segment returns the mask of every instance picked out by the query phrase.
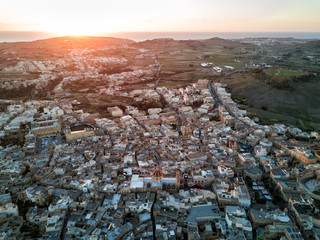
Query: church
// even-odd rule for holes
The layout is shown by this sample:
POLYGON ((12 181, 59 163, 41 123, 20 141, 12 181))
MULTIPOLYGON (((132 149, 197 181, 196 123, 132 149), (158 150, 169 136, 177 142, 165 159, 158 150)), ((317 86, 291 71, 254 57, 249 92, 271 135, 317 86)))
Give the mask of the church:
MULTIPOLYGON (((135 178, 133 175, 130 186, 136 186, 139 184, 136 184, 135 179, 139 179, 140 183, 143 181, 143 184, 139 185, 143 187, 143 191, 157 192, 159 190, 164 190, 170 192, 176 192, 179 190, 180 184, 180 180, 179 173, 177 170, 176 176, 164 176, 164 175, 161 168, 160 167, 156 167, 153 171, 151 175, 152 176, 141 178, 135 178)), ((142 189, 132 189, 131 187, 131 191, 141 191, 142 189)))

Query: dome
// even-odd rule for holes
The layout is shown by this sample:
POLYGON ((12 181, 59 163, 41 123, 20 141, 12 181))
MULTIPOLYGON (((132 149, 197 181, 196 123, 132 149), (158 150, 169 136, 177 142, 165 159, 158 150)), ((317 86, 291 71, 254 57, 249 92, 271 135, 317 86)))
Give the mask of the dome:
POLYGON ((156 169, 154 170, 152 175, 155 177, 159 177, 162 176, 162 173, 160 169, 156 169))

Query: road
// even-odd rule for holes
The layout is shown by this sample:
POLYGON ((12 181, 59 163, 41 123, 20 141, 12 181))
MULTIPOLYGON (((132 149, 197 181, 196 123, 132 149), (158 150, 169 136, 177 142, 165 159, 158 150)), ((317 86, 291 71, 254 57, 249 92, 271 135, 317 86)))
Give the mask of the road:
POLYGON ((157 73, 157 78, 154 88, 156 89, 158 84, 161 79, 160 74, 162 65, 158 60, 158 58, 156 54, 155 55, 156 59, 155 57, 155 62, 158 66, 157 73))
MULTIPOLYGON (((230 107, 230 106, 224 103, 223 102, 212 85, 213 80, 208 81, 208 82, 207 86, 212 96, 220 105, 224 106, 227 111, 228 111, 230 115, 237 119, 246 125, 248 125, 248 124, 239 118, 233 111, 230 107)), ((244 72, 249 70, 245 67, 244 68, 238 69, 219 78, 218 82, 220 83, 222 80, 231 75, 240 72, 244 72)))
MULTIPOLYGON (((157 73, 157 80, 154 87, 155 91, 161 96, 161 98, 165 99, 162 93, 158 91, 157 90, 157 86, 159 82, 161 79, 160 74, 162 65, 158 60, 157 54, 156 56, 155 54, 156 58, 155 61, 158 66, 157 73)), ((177 124, 176 131, 179 132, 180 132, 181 122, 180 116, 178 110, 173 108, 170 104, 167 105, 170 105, 165 107, 168 107, 174 111, 176 112, 177 120, 177 124)))

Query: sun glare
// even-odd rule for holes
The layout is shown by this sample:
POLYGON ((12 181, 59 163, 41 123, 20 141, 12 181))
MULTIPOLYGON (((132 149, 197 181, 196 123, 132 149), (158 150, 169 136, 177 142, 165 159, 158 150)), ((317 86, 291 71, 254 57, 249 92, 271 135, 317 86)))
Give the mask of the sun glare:
POLYGON ((48 30, 53 33, 57 34, 61 36, 67 35, 70 36, 86 36, 99 35, 101 32, 101 30, 93 26, 89 26, 88 24, 79 22, 80 23, 66 24, 55 24, 48 27, 48 30))

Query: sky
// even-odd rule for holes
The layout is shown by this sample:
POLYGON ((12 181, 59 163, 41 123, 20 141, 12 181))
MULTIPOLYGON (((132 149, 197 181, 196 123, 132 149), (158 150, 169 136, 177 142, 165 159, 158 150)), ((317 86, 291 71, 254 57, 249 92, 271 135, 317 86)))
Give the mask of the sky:
POLYGON ((0 31, 42 31, 62 35, 97 35, 110 32, 235 32, 320 32, 320 0, 191 0, 162 0, 158 1, 146 0, 51 0, 0 0, 0 31))

